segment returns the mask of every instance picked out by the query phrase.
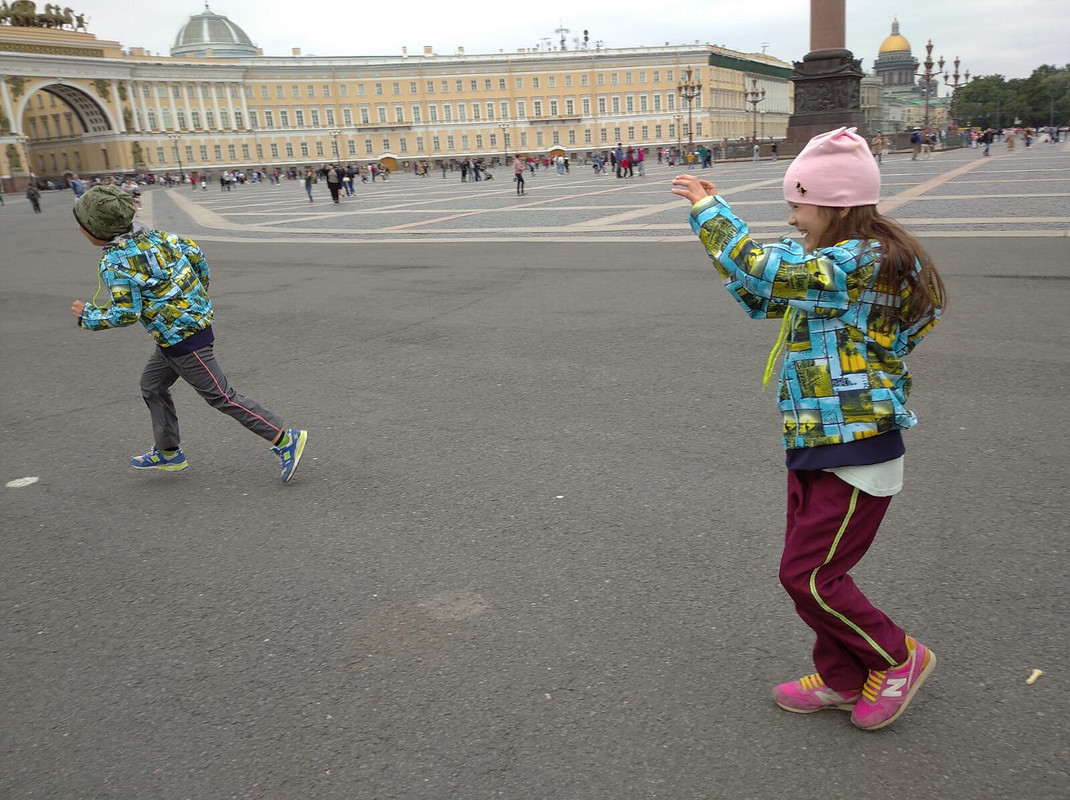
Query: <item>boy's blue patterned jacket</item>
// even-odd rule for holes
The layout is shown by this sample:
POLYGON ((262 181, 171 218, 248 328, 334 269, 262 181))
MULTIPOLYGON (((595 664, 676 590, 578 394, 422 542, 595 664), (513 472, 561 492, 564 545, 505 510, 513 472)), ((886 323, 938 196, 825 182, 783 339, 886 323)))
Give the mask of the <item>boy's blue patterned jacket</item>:
POLYGON ((160 347, 170 347, 209 327, 213 318, 212 304, 208 296, 209 268, 205 257, 195 242, 165 232, 150 230, 136 223, 131 231, 117 237, 106 245, 99 266, 99 277, 110 293, 110 304, 103 307, 88 304, 78 323, 87 329, 96 330, 129 325, 140 320, 160 347))
MULTIPOLYGON (((784 446, 788 450, 846 443, 914 426, 918 420, 906 407, 912 381, 902 359, 937 322, 939 311, 905 328, 894 322, 887 330, 877 329, 874 303, 878 297, 873 288, 879 266, 880 242, 851 240, 810 253, 790 240, 763 246, 751 240, 746 224, 733 214, 721 196, 711 196, 698 201, 691 210, 690 222, 724 280, 725 287, 752 318, 784 318, 789 329, 784 362, 781 368, 778 405, 783 417, 784 446)), ((904 305, 910 301, 905 287, 899 300, 904 305)))

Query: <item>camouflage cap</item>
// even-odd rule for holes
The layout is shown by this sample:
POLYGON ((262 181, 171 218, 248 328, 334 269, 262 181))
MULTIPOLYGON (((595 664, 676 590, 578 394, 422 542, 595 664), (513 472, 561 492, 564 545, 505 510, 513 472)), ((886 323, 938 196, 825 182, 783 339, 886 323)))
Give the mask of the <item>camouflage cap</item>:
POLYGON ((100 185, 87 190, 77 201, 74 206, 74 214, 80 226, 93 237, 103 240, 110 240, 130 229, 135 213, 134 203, 130 196, 118 187, 113 185, 100 185))

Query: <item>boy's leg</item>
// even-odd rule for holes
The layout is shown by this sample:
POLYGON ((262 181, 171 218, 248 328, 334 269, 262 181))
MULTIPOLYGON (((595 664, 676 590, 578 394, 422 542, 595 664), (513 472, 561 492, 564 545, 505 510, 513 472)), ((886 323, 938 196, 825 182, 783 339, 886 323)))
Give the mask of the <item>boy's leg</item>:
POLYGON ((221 368, 214 357, 213 345, 208 345, 191 353, 166 358, 171 367, 204 398, 209 405, 234 418, 245 427, 273 444, 283 432, 281 419, 273 413, 263 408, 256 402, 237 393, 229 384, 221 368))
POLYGON ((153 430, 154 442, 158 449, 170 451, 180 448, 179 423, 170 388, 180 376, 157 347, 153 353, 142 372, 140 383, 142 396, 149 410, 153 430))
POLYGON ((829 472, 788 470, 788 526, 780 570, 780 580, 796 604, 797 614, 813 629, 817 637, 814 653, 815 666, 827 685, 838 691, 858 690, 865 683, 869 670, 882 670, 903 662, 907 657, 904 631, 868 600, 847 574, 868 551, 891 498, 869 496, 829 472))

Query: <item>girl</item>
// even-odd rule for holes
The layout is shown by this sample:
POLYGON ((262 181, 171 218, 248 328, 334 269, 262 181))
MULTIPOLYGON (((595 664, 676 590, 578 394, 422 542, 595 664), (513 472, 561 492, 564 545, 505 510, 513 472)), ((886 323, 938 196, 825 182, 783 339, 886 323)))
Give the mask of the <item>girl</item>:
POLYGON ((904 446, 900 432, 917 424, 905 405, 912 382, 902 359, 936 323, 946 299, 943 283, 919 241, 877 211, 881 174, 865 140, 852 129, 842 128, 813 138, 788 168, 782 188, 790 209, 789 222, 804 236, 804 247, 788 240, 763 246, 750 239, 746 224, 734 215, 713 184, 686 174, 673 179, 673 192, 692 203, 690 221, 733 297, 752 318, 781 317, 781 333, 766 366, 766 381, 782 348, 787 353, 779 377, 778 407, 782 413, 788 475, 787 528, 779 575, 800 616, 817 634, 813 655, 817 673, 775 687, 774 700, 783 709, 804 714, 832 707, 851 711, 853 724, 867 731, 884 727, 899 717, 935 664, 935 656, 868 601, 848 575, 870 546, 892 497, 902 486, 904 446))

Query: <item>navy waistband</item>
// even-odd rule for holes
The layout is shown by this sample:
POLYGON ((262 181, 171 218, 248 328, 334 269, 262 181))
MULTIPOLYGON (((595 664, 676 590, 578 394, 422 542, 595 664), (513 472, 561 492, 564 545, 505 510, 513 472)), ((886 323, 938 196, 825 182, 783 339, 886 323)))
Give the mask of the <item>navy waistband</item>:
POLYGON ((174 356, 186 355, 195 351, 214 342, 214 335, 211 325, 198 331, 176 344, 166 347, 159 348, 164 354, 174 356))
POLYGON ((840 444, 786 450, 786 465, 789 470, 818 470, 836 467, 869 465, 881 463, 895 459, 905 454, 905 447, 900 430, 894 430, 883 434, 840 444))

